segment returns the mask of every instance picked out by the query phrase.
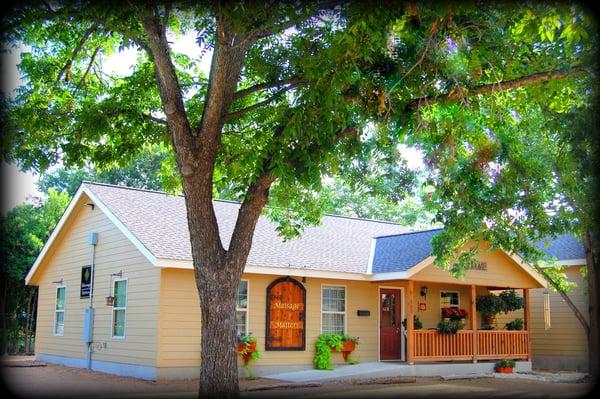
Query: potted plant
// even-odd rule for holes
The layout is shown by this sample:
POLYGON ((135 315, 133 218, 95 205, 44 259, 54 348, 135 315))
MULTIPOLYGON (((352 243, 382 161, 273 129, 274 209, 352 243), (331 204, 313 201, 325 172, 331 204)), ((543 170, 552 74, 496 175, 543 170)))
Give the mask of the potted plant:
POLYGON ((516 330, 518 331, 523 330, 524 326, 524 322, 523 319, 519 318, 505 324, 505 328, 508 330, 516 330))
POLYGON ((244 363, 244 367, 248 365, 250 361, 258 360, 260 357, 260 352, 256 349, 257 343, 257 337, 252 336, 252 333, 247 334, 237 335, 237 350, 238 354, 242 357, 244 363))
POLYGON ((502 299, 498 296, 491 293, 483 296, 478 296, 476 300, 476 310, 481 313, 482 317, 482 324, 485 326, 491 326, 494 324, 495 316, 502 311, 503 307, 502 299))
POLYGON ((437 327, 437 331, 441 334, 455 334, 462 328, 462 324, 460 320, 449 320, 447 321, 443 320, 438 323, 437 327))
POLYGON ((514 360, 510 359, 505 359, 498 361, 495 365, 495 371, 498 373, 512 373, 516 363, 514 360))
POLYGON ((354 351, 358 342, 359 338, 350 336, 345 334, 335 334, 328 333, 320 335, 315 344, 315 353, 314 364, 317 369, 333 370, 333 366, 331 360, 331 354, 333 351, 338 352, 342 352, 345 361, 349 362, 349 354, 354 351))
MULTIPOLYGON (((423 328, 423 325, 417 315, 413 315, 413 325, 415 330, 419 330, 423 328)), ((405 317, 402 322, 402 325, 406 330, 407 326, 407 320, 405 317)))

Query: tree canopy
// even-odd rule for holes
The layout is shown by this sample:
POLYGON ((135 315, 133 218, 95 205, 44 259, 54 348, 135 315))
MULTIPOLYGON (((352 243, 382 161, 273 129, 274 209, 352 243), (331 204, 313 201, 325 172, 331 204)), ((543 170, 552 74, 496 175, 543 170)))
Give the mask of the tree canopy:
POLYGON ((460 275, 470 265, 469 251, 459 256, 466 242, 482 238, 531 260, 540 255, 531 244, 535 239, 567 229, 583 217, 559 217, 577 209, 589 216, 582 204, 567 205, 568 197, 584 198, 579 174, 563 175, 576 166, 577 154, 593 154, 591 146, 575 144, 573 129, 586 129, 596 87, 597 28, 592 13, 575 4, 524 3, 354 2, 248 2, 199 4, 173 3, 100 5, 84 1, 17 6, 5 23, 3 42, 30 45, 19 66, 25 82, 9 105, 10 154, 27 168, 44 169, 60 160, 68 165, 126 162, 151 143, 173 148, 171 188, 181 185, 185 196, 198 289, 202 308, 202 378, 214 386, 201 388, 203 394, 233 396, 238 387, 232 371, 235 358, 227 350, 233 341, 218 342, 225 329, 233 334, 234 295, 250 246, 255 224, 264 208, 286 238, 299 234, 304 225, 318 223, 326 207, 322 183, 335 175, 351 186, 358 181, 401 198, 412 178, 401 162, 400 144, 414 145, 423 151, 431 172, 423 192, 428 209, 445 228, 432 245, 437 264, 460 275), (242 202, 229 248, 223 248, 211 201, 215 193, 224 188, 242 202), (121 77, 102 70, 102 58, 126 48, 137 48, 137 61, 130 74, 121 77), (198 58, 177 53, 169 46, 173 37, 195 31, 198 58), (213 53, 209 75, 202 73, 199 55, 213 53), (369 182, 364 176, 375 167, 380 178, 369 182), (231 298, 218 304, 214 298, 231 298))

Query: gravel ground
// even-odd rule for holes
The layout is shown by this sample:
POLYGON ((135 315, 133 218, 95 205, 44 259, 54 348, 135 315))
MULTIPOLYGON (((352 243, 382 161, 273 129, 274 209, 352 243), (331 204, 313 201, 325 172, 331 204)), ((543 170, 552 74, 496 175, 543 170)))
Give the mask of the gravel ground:
MULTIPOLYGON (((359 379, 340 382, 327 382, 301 385, 266 379, 240 380, 241 396, 245 398, 257 398, 268 397, 281 399, 304 398, 385 397, 395 398, 414 397, 431 398, 435 397, 468 399, 484 397, 489 398, 572 398, 585 397, 593 387, 591 383, 558 383, 517 379, 480 378, 446 381, 436 377, 418 377, 413 379, 405 378, 395 381, 388 379, 366 381, 359 379)), ((0 370, 3 388, 13 397, 30 398, 146 398, 196 398, 199 385, 199 380, 160 381, 155 382, 50 364, 36 367, 9 367, 6 362, 0 362, 0 370)))

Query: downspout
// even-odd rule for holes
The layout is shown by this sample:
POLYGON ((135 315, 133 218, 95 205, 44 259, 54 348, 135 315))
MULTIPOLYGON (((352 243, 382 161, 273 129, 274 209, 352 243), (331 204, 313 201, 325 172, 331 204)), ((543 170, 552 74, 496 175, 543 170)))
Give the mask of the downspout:
POLYGON ((94 293, 95 257, 95 252, 98 239, 98 233, 92 232, 88 236, 88 242, 91 246, 90 265, 90 270, 91 274, 90 279, 90 285, 89 304, 84 319, 84 338, 87 344, 87 369, 90 370, 92 369, 93 336, 94 316, 93 297, 94 293))

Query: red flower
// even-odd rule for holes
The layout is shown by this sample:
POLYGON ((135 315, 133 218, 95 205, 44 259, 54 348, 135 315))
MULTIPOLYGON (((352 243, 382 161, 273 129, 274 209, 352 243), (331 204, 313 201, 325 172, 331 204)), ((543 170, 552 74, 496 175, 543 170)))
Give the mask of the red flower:
POLYGON ((444 318, 449 318, 452 320, 458 320, 466 318, 468 315, 467 311, 463 309, 461 309, 450 307, 444 307, 446 308, 442 308, 442 314, 444 318))

